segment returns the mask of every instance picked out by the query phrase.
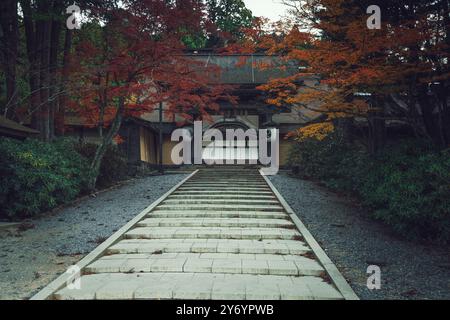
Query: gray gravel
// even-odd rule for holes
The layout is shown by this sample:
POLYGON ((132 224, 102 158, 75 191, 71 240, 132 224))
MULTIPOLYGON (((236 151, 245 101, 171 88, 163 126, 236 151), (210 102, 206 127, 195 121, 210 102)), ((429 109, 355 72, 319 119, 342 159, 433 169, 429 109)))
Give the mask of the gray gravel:
POLYGON ((29 297, 52 280, 68 266, 78 261, 161 196, 169 190, 177 183, 187 176, 183 174, 152 176, 135 180, 119 188, 99 194, 97 197, 87 199, 72 207, 66 208, 52 215, 31 221, 33 228, 16 234, 0 234, 0 299, 21 299, 29 297))
POLYGON ((450 299, 450 248, 446 248, 409 242, 396 236, 386 227, 368 218, 368 213, 353 201, 334 194, 312 182, 298 179, 284 174, 276 176, 270 178, 273 183, 297 214, 349 282, 356 293, 362 299, 450 299), (377 265, 381 267, 381 290, 368 291, 366 284, 368 276, 366 272, 369 265, 377 265))

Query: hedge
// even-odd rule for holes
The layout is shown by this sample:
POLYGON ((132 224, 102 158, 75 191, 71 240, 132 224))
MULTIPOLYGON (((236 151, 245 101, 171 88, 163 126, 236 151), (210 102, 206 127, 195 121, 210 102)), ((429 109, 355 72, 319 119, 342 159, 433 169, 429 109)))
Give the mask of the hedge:
MULTIPOLYGON (((28 217, 33 216, 73 200, 79 196, 88 193, 89 164, 95 152, 96 146, 92 144, 85 144, 79 145, 75 141, 67 139, 60 139, 51 143, 47 143, 32 139, 21 141, 5 138, 0 139, 0 173, 2 180, 0 187, 0 218, 5 219, 28 217)), ((102 163, 98 179, 97 188, 105 188, 127 177, 127 165, 125 159, 116 146, 111 146, 108 151, 102 163)))
POLYGON ((290 164, 298 168, 300 175, 322 181, 326 186, 332 189, 358 196, 362 202, 369 210, 371 216, 382 221, 407 238, 450 243, 450 150, 436 152, 429 148, 425 142, 414 140, 404 140, 393 142, 380 154, 376 156, 371 156, 366 152, 364 147, 353 144, 346 144, 336 135, 332 135, 322 141, 310 139, 296 144, 291 151, 290 164))
POLYGON ((1 207, 0 216, 10 218, 16 216, 32 216, 55 207, 58 205, 74 199, 83 192, 87 182, 88 161, 75 151, 71 142, 64 140, 59 140, 53 143, 45 143, 34 139, 30 139, 23 142, 5 138, 0 139, 0 173, 2 180, 0 187, 0 201, 1 207))

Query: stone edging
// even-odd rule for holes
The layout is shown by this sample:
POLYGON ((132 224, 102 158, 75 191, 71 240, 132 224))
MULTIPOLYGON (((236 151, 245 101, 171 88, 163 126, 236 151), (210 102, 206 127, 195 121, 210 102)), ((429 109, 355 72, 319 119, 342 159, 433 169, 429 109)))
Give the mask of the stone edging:
MULTIPOLYGON (((82 270, 96 259, 101 256, 104 251, 115 243, 121 240, 124 234, 131 229, 134 225, 140 221, 149 213, 188 180, 196 174, 198 169, 180 182, 148 207, 115 233, 104 242, 77 263, 76 266, 82 270)), ((64 273, 41 290, 29 300, 46 300, 51 299, 54 293, 64 287, 72 275, 64 273)))
POLYGON ((338 269, 325 252, 320 246, 287 202, 278 191, 267 177, 260 171, 260 173, 288 214, 304 238, 306 242, 311 248, 313 252, 325 269, 336 287, 341 293, 346 300, 359 300, 358 296, 355 293, 338 269))

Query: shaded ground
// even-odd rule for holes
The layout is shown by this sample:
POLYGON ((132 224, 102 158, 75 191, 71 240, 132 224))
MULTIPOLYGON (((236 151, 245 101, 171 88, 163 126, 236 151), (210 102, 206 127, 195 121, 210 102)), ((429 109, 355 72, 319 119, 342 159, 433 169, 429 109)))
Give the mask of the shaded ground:
POLYGON ((71 207, 64 209, 53 215, 31 221, 30 229, 12 234, 0 233, 0 299, 27 299, 67 269, 71 265, 78 261, 161 196, 187 175, 179 175, 153 176, 139 179, 117 189, 103 193, 71 207))
POLYGON ((298 179, 284 174, 271 177, 272 182, 295 211, 343 274, 361 299, 450 299, 450 248, 445 248, 406 241, 392 234, 388 228, 368 218, 368 213, 350 201, 331 193, 311 182, 298 179), (377 265, 381 267, 382 277, 381 290, 369 291, 366 285, 368 275, 366 273, 368 265, 377 265))

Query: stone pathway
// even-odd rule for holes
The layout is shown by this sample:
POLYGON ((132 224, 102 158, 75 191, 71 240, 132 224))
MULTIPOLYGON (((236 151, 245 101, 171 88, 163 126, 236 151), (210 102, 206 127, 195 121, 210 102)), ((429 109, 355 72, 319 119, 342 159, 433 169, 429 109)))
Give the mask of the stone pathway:
POLYGON ((67 275, 63 275, 33 298, 38 299, 229 299, 235 300, 278 299, 358 299, 337 270, 304 227, 268 180, 256 170, 236 167, 228 168, 223 167, 202 169, 175 188, 127 225, 79 263, 82 273, 80 290, 71 290, 65 286, 67 275))

